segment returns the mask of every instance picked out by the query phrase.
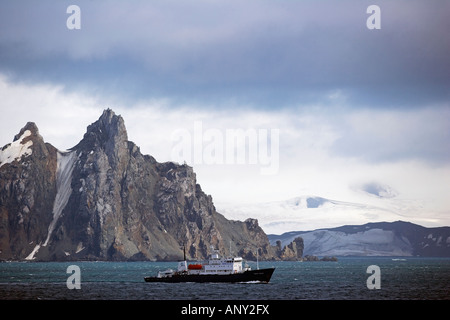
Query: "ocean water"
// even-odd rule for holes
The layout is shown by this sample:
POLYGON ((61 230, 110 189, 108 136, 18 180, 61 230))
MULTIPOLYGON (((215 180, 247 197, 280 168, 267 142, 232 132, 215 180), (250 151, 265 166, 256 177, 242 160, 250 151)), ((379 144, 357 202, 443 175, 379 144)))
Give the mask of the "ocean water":
MULTIPOLYGON (((8 262, 0 263, 0 299, 5 300, 416 300, 450 300, 450 258, 430 258, 402 257, 397 259, 390 257, 339 257, 338 262, 259 262, 259 268, 276 267, 276 269, 269 284, 253 283, 184 283, 178 284, 156 283, 146 283, 143 277, 154 275, 160 270, 171 268, 176 269, 177 262, 8 262), (71 264, 80 267, 80 289, 69 289, 66 282, 72 274, 66 271, 71 264), (369 277, 376 276, 366 271, 371 264, 379 267, 379 289, 369 289, 367 282, 369 277)), ((252 269, 256 269, 256 263, 248 262, 252 269)))

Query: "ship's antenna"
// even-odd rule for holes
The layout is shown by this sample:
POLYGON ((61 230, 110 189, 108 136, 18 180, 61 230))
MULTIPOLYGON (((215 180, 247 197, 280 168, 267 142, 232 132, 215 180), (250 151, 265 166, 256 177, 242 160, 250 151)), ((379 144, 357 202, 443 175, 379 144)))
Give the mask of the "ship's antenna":
POLYGON ((183 253, 184 261, 186 261, 186 255, 185 248, 185 244, 183 247, 183 253))
POLYGON ((259 261, 258 257, 259 251, 257 248, 257 256, 256 254, 257 260, 257 270, 259 270, 259 261))

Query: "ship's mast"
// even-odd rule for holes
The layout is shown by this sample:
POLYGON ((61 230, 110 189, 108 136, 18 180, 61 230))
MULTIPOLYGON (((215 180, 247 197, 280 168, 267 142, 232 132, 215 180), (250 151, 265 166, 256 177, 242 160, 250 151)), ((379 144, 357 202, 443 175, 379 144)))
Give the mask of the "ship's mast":
POLYGON ((259 259, 258 258, 259 254, 259 250, 257 248, 257 253, 256 258, 257 256, 257 262, 256 260, 257 264, 257 270, 259 270, 259 259))
POLYGON ((183 247, 183 258, 184 260, 179 262, 178 265, 178 272, 187 272, 188 269, 187 264, 185 248, 185 244, 183 247))

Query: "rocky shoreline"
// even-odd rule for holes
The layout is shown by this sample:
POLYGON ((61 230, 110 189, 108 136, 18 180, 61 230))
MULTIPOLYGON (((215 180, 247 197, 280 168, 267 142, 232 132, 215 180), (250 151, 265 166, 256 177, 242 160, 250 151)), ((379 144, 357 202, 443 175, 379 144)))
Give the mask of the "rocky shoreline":
POLYGON ((305 255, 302 259, 301 261, 315 262, 320 261, 333 262, 337 262, 338 260, 336 257, 332 256, 333 257, 327 256, 325 256, 321 258, 318 257, 313 255, 305 255))

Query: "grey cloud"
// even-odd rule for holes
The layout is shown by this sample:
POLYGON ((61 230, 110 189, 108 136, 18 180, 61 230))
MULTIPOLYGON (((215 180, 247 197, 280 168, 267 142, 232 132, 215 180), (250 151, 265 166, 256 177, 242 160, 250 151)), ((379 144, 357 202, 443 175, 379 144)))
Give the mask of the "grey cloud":
POLYGON ((337 117, 343 121, 336 120, 333 124, 339 137, 335 140, 330 149, 332 155, 343 157, 356 158, 371 163, 395 162, 406 160, 417 160, 434 166, 447 164, 450 160, 450 107, 441 108, 431 108, 419 110, 404 110, 400 111, 390 110, 376 113, 376 111, 356 113, 346 118, 337 117))
POLYGON ((391 198, 396 197, 398 193, 390 187, 391 186, 381 184, 377 182, 367 182, 360 187, 362 191, 363 191, 369 194, 376 196, 380 198, 391 198))
POLYGON ((289 105, 330 102, 325 97, 334 90, 340 90, 347 98, 346 103, 357 106, 410 106, 449 101, 450 65, 448 61, 450 41, 447 35, 449 23, 445 13, 450 10, 450 4, 445 1, 426 6, 424 1, 377 1, 382 10, 382 30, 369 31, 366 27, 366 7, 372 3, 361 1, 199 1, 78 1, 82 14, 82 30, 69 31, 65 26, 67 2, 44 1, 40 2, 22 1, 2 3, 0 13, 0 30, 9 30, 0 33, 0 70, 19 80, 54 82, 76 90, 81 88, 136 99, 158 96, 213 104, 234 99, 242 103, 275 108, 289 105))

